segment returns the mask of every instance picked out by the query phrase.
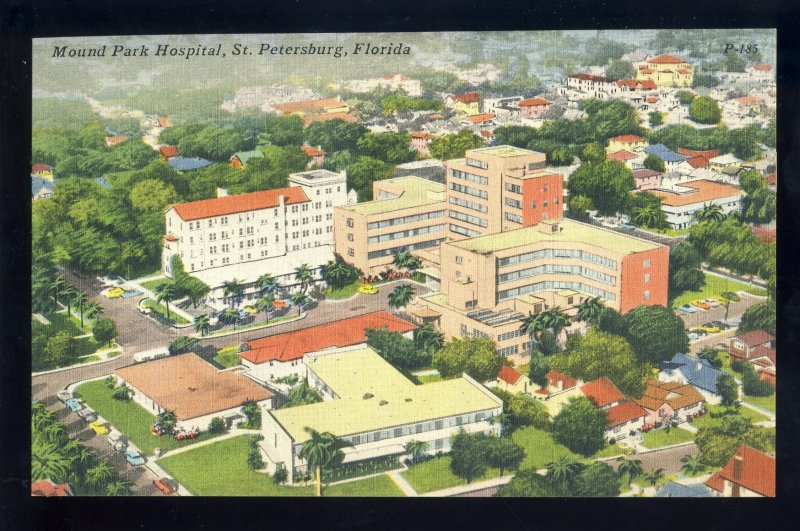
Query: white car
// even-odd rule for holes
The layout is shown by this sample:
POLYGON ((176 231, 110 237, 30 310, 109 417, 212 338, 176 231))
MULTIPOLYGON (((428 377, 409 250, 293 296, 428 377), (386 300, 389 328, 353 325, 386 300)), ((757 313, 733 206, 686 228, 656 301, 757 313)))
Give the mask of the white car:
POLYGON ((67 400, 74 398, 73 393, 69 391, 65 390, 62 390, 57 392, 57 398, 62 402, 66 403, 67 400))
POLYGON ((721 306, 720 305, 719 301, 709 298, 707 298, 703 300, 703 301, 713 308, 717 307, 721 306))

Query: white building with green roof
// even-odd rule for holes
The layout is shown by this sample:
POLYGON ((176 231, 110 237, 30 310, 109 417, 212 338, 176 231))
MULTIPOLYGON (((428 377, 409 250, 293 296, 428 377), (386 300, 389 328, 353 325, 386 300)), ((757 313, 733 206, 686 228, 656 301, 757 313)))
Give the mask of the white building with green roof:
POLYGON ((502 412, 502 401, 490 391, 466 374, 460 378, 421 385, 415 385, 370 348, 361 347, 307 356, 308 383, 325 398, 318 403, 264 412, 262 427, 264 438, 261 444, 268 461, 270 473, 278 467, 285 467, 289 473, 289 480, 306 472, 306 465, 298 455, 302 446, 308 439, 307 427, 320 432, 329 432, 351 443, 352 447, 345 448, 345 463, 389 455, 405 454, 404 444, 412 440, 428 442, 430 453, 450 450, 450 436, 462 429, 468 432, 497 432, 498 427, 490 420, 502 412))

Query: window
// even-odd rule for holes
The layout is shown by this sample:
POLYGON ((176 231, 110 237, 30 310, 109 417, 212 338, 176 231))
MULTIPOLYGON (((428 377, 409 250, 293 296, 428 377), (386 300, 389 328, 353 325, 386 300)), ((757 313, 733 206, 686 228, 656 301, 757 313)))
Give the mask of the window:
POLYGON ((488 199, 488 193, 485 191, 466 186, 451 182, 450 185, 450 189, 458 192, 477 197, 484 199, 488 199))
POLYGON ((486 177, 480 176, 465 172, 453 169, 451 172, 451 176, 457 178, 480 184, 484 186, 488 184, 488 180, 486 177))
POLYGON ((466 324, 463 324, 463 322, 460 326, 460 334, 462 338, 467 337, 468 333, 466 324))
POLYGON ((650 300, 650 292, 649 290, 645 290, 643 294, 643 300, 648 301, 650 300))
POLYGON ((543 192, 548 192, 549 190, 549 186, 548 184, 544 184, 543 188, 543 192))
POLYGON ((651 274, 648 273, 644 274, 644 278, 643 281, 645 284, 650 282, 650 275, 651 274))
POLYGON ((505 188, 507 191, 519 194, 522 194, 522 190, 520 185, 508 183, 505 183, 505 188))
POLYGON ((457 205, 464 207, 481 212, 486 213, 488 210, 488 206, 484 205, 467 200, 462 199, 452 196, 448 198, 449 203, 457 205))
POLYGON ((348 235, 347 233, 347 240, 352 242, 353 240, 354 242, 354 238, 353 234, 349 233, 348 235))
POLYGON ((505 218, 506 220, 521 224, 522 222, 522 217, 518 215, 513 214, 509 212, 505 213, 505 218))
POLYGON ((548 200, 546 199, 544 200, 543 201, 543 207, 547 207, 548 205, 548 200))
POLYGON ((522 209, 522 202, 516 199, 509 198, 505 198, 505 205, 519 209, 522 209))
POLYGON ((347 218, 346 223, 347 227, 351 227, 350 228, 354 227, 354 223, 353 218, 347 218))
POLYGON ((469 166, 475 167, 483 169, 488 169, 488 163, 486 162, 470 158, 466 158, 466 164, 469 166))
POLYGON ((347 251, 348 256, 354 256, 354 249, 352 248, 348 248, 347 251))
POLYGON ((463 221, 475 225, 482 227, 488 227, 488 221, 482 218, 474 216, 451 210, 449 212, 449 217, 463 221))
POLYGON ((450 231, 459 234, 470 237, 480 236, 480 232, 464 228, 458 225, 450 224, 449 227, 450 231))
POLYGON ((644 259, 643 262, 643 267, 645 268, 649 268, 651 265, 651 260, 649 259, 644 259))
POLYGON ((535 200, 534 199, 531 203, 531 208, 535 209, 536 207, 537 209, 537 204, 535 200))
POLYGON ((463 260, 461 256, 456 256, 455 259, 455 263, 458 264, 462 264, 463 260))

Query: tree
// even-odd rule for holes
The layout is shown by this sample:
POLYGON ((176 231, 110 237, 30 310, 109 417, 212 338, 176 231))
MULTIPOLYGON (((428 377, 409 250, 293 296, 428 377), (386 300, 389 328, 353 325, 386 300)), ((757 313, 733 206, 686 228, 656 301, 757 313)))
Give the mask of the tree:
POLYGON ((259 298, 256 303, 256 308, 260 311, 265 312, 267 319, 268 323, 273 313, 275 300, 271 295, 267 294, 259 298))
POLYGON ((688 291, 698 291, 705 283, 705 276, 701 269, 701 264, 702 260, 693 243, 685 240, 670 250, 669 261, 669 284, 670 292, 675 295, 688 291))
POLYGON ((120 480, 116 480, 107 484, 105 490, 105 494, 109 496, 123 496, 131 494, 131 488, 129 483, 125 481, 120 480))
POLYGON ((177 288, 174 282, 166 282, 159 285, 153 290, 156 302, 160 303, 164 301, 167 313, 167 319, 170 319, 170 314, 169 303, 177 298, 177 288))
POLYGON ((585 146, 581 151, 580 156, 582 162, 601 162, 606 159, 606 155, 605 150, 601 144, 597 143, 590 143, 585 146))
POLYGON ((519 394, 515 395, 511 395, 505 400, 504 409, 508 414, 508 427, 511 430, 527 426, 532 426, 538 429, 548 430, 550 427, 550 417, 546 409, 542 403, 524 394, 519 394))
POLYGON ((359 275, 358 269, 346 263, 340 255, 336 253, 335 259, 322 266, 320 272, 322 278, 330 288, 339 289, 356 281, 359 275))
POLYGON ((694 219, 699 222, 719 222, 723 220, 725 216, 720 205, 716 204, 710 204, 704 203, 702 208, 693 214, 694 219))
POLYGON ((482 434, 468 434, 462 428, 459 432, 451 437, 451 455, 450 470, 457 476, 466 480, 468 484, 473 480, 482 476, 485 472, 487 467, 485 461, 485 449, 482 444, 480 438, 488 437, 482 434))
POLYGON ((620 480, 624 474, 627 479, 627 485, 629 486, 635 478, 643 473, 642 461, 637 459, 623 459, 617 470, 620 480))
POLYGON ((409 251, 405 250, 406 251, 399 251, 395 253, 393 259, 393 263, 396 267, 408 269, 410 271, 412 271, 419 268, 421 264, 419 258, 411 254, 409 251))
POLYGON ((31 449, 31 479, 35 481, 43 479, 50 479, 58 484, 66 481, 69 468, 69 461, 55 444, 48 444, 38 440, 34 439, 31 449))
POLYGON ((581 471, 583 467, 582 463, 573 457, 569 456, 561 456, 555 461, 548 462, 545 466, 548 481, 552 483, 558 484, 566 488, 571 488, 576 477, 581 471))
POLYGON ((553 419, 552 430, 553 438, 574 452, 586 456, 590 456, 603 448, 606 444, 604 433, 607 421, 607 415, 604 410, 599 409, 586 397, 572 398, 553 419))
POLYGON ((208 285, 198 278, 187 275, 187 276, 180 281, 177 286, 180 292, 189 298, 195 309, 197 306, 202 299, 207 296, 210 291, 210 287, 208 285))
POLYGON ((306 305, 308 301, 307 297, 303 292, 299 292, 291 295, 289 300, 291 304, 297 307, 299 316, 302 311, 302 307, 306 305))
POLYGON ((717 101, 709 97, 703 96, 698 96, 691 102, 689 113, 690 119, 698 123, 705 124, 716 124, 720 122, 721 114, 717 101))
POLYGON ((316 403, 322 401, 321 397, 312 389, 308 385, 306 381, 304 381, 292 388, 288 394, 288 399, 281 408, 288 408, 308 404, 316 403))
POLYGON ((525 469, 517 473, 510 482, 500 487, 496 495, 498 497, 563 497, 572 495, 567 488, 562 487, 560 483, 550 481, 549 478, 539 475, 535 469, 525 469))
POLYGON ((228 430, 225 421, 222 417, 212 417, 208 427, 208 432, 212 434, 216 434, 223 433, 228 430))
POLYGON ((53 299, 54 303, 53 310, 54 311, 58 310, 59 296, 66 283, 64 276, 59 275, 51 280, 49 287, 53 292, 53 299))
POLYGON ((656 483, 661 480, 664 476, 664 469, 660 468, 656 469, 651 469, 644 474, 644 480, 650 483, 651 487, 655 487, 656 483))
POLYGON ((749 307, 742 315, 740 324, 737 330, 738 335, 754 330, 762 329, 775 336, 776 326, 776 304, 774 300, 749 307))
POLYGON ((299 266, 295 268, 295 280, 300 282, 301 292, 304 296, 309 286, 309 285, 313 283, 313 277, 312 272, 310 266, 306 263, 299 266))
POLYGON ((196 317, 194 321, 194 331, 201 333, 201 336, 205 336, 209 331, 211 327, 209 314, 203 314, 196 317))
POLYGON ((587 211, 595 209, 593 203, 590 198, 583 195, 577 195, 573 197, 570 197, 568 207, 570 215, 575 218, 581 220, 586 220, 588 217, 587 211))
POLYGON ((101 318, 96 321, 92 331, 94 339, 101 344, 107 343, 110 347, 111 344, 118 334, 117 328, 114 321, 109 318, 101 318))
POLYGON ((259 470, 264 468, 265 464, 262 458, 260 450, 258 444, 258 438, 252 438, 249 443, 249 447, 247 459, 247 465, 249 469, 254 471, 259 470))
POLYGON ((578 319, 591 325, 596 325, 598 322, 605 306, 604 305, 599 297, 595 297, 591 298, 588 298, 582 301, 579 305, 577 315, 578 319))
POLYGON ((489 466, 500 469, 500 475, 503 475, 504 470, 517 470, 526 455, 523 447, 517 444, 509 437, 490 437, 486 455, 486 459, 489 466))
POLYGON ((586 381, 590 381, 604 376, 610 379, 626 396, 641 397, 645 388, 645 382, 650 375, 650 369, 648 365, 639 361, 630 343, 625 339, 597 329, 590 329, 585 336, 575 335, 564 353, 550 357, 550 365, 552 369, 586 381))
POLYGON ((698 455, 694 455, 688 454, 681 459, 681 463, 683 463, 681 469, 685 473, 693 475, 697 475, 705 471, 706 467, 698 455))
POLYGON ((261 293, 273 294, 278 287, 278 281, 270 273, 266 273, 258 277, 256 285, 261 293))
POLYGON ((589 198, 596 209, 603 215, 612 215, 621 210, 626 202, 629 191, 635 189, 635 182, 631 170, 622 163, 614 160, 606 160, 602 162, 585 162, 571 175, 567 186, 570 196, 582 195, 589 198))
POLYGON ((532 351, 537 350, 546 357, 560 352, 561 348, 555 334, 547 330, 540 333, 537 344, 536 345, 537 349, 532 349, 532 351))
POLYGON ((719 394, 721 398, 721 403, 723 406, 730 407, 734 406, 738 400, 738 386, 733 376, 723 371, 718 377, 716 382, 717 390, 717 394, 719 394))
POLYGON ((430 444, 424 441, 413 440, 409 440, 404 446, 405 451, 411 456, 413 463, 417 463, 422 457, 429 448, 430 444))
POLYGON ((655 128, 661 125, 663 125, 664 121, 664 117, 662 112, 658 111, 652 111, 648 114, 649 120, 649 124, 651 128, 655 128))
POLYGON ((636 206, 632 208, 632 219, 634 223, 638 225, 656 229, 662 228, 666 220, 666 216, 659 206, 653 205, 648 205, 644 206, 636 206))
POLYGON ((347 183, 348 187, 356 191, 360 202, 373 200, 373 182, 381 180, 390 176, 393 169, 391 165, 383 161, 369 157, 359 156, 347 169, 347 183))
POLYGON ((244 289, 243 285, 235 278, 231 280, 223 282, 223 291, 224 297, 228 299, 232 309, 236 307, 241 301, 243 295, 244 289))
POLYGON ((251 429, 259 429, 261 425, 261 412, 257 403, 253 400, 247 400, 242 405, 242 413, 246 416, 248 427, 251 429))
POLYGON ((707 360, 714 368, 718 370, 722 368, 723 362, 718 356, 718 352, 715 348, 708 346, 703 347, 697 355, 698 358, 707 360))
POLYGON ((61 331, 50 337, 47 341, 44 348, 45 358, 56 367, 63 366, 69 363, 73 355, 74 340, 72 338, 71 334, 65 331, 61 331))
POLYGON ((97 491, 104 491, 106 486, 113 480, 114 476, 113 470, 107 462, 102 461, 87 470, 86 477, 87 484, 92 487, 97 491))
POLYGON ((612 467, 605 463, 599 462, 595 462, 582 470, 575 479, 575 495, 582 497, 618 497, 620 490, 620 480, 612 467))
POLYGON ((417 349, 424 350, 432 354, 434 352, 442 348, 444 344, 444 335, 437 329, 433 323, 427 322, 416 328, 413 332, 413 340, 417 349))
POLYGON ((405 307, 413 298, 416 291, 413 286, 406 284, 397 286, 389 293, 388 300, 389 306, 394 309, 399 309, 405 307))
POLYGON ((136 212, 155 212, 162 213, 167 206, 177 202, 179 197, 173 186, 157 179, 146 179, 139 182, 132 187, 129 197, 131 206, 136 212))
POLYGON ((95 302, 89 302, 84 308, 84 315, 88 320, 93 321, 98 317, 103 314, 103 309, 100 305, 95 302))
POLYGON ((764 224, 769 223, 776 218, 777 196, 775 192, 766 188, 758 188, 744 198, 743 214, 741 218, 745 221, 757 224, 764 224))
POLYGON ((465 372, 480 382, 484 382, 496 377, 504 360, 496 354, 494 343, 486 338, 455 338, 452 342, 434 354, 433 363, 443 378, 453 378, 461 376, 465 372))
POLYGON ((74 297, 77 295, 77 289, 72 286, 67 286, 62 292, 66 306, 68 317, 71 317, 71 311, 74 297))
POLYGON ((616 59, 611 61, 606 70, 606 77, 614 81, 622 79, 631 79, 635 77, 636 73, 633 65, 629 62, 616 59))
POLYGON ((190 352, 196 347, 198 343, 197 339, 186 336, 181 336, 172 341, 168 347, 170 354, 175 355, 190 352))
POLYGON ((443 135, 434 139, 428 147, 432 157, 442 160, 450 160, 464 157, 467 150, 477 148, 483 145, 483 141, 468 129, 465 129, 456 134, 443 135))
POLYGON ((234 331, 236 329, 236 325, 239 323, 240 319, 239 311, 235 309, 231 308, 226 308, 218 317, 219 321, 225 324, 233 324, 234 331))
POLYGON ((382 357, 392 365, 404 370, 415 370, 426 365, 431 361, 431 349, 418 348, 414 341, 408 339, 398 332, 391 332, 385 326, 380 329, 366 329, 365 333, 368 345, 372 348, 382 357))
POLYGON ((314 469, 314 473, 316 485, 316 496, 322 496, 322 470, 325 468, 338 465, 342 462, 344 455, 342 448, 353 445, 328 432, 319 432, 309 427, 303 428, 309 436, 309 440, 301 445, 299 456, 307 462, 309 468, 314 469))
POLYGON ((415 153, 410 147, 410 135, 403 133, 386 132, 380 133, 368 132, 357 141, 358 151, 360 155, 383 161, 392 164, 399 164, 411 161, 415 158, 415 153))
POLYGON ((531 357, 529 369, 529 377, 532 382, 542 388, 546 388, 548 384, 547 374, 549 373, 550 369, 547 358, 539 354, 535 354, 531 357))
POLYGON ((677 91, 675 95, 678 99, 681 105, 690 105, 694 100, 697 96, 696 94, 690 91, 686 90, 680 90, 682 91, 677 91))
POLYGON ((545 314, 540 313, 535 315, 529 311, 529 315, 523 319, 520 330, 526 333, 531 338, 532 343, 536 343, 543 332, 547 329, 544 317, 542 316, 545 314))
POLYGON ((87 298, 85 292, 77 291, 73 297, 72 303, 78 310, 80 314, 80 325, 82 329, 84 325, 84 306, 86 302, 87 298))
POLYGON ((312 145, 320 145, 322 149, 329 153, 338 152, 346 150, 355 153, 357 149, 357 143, 360 138, 370 131, 361 124, 347 122, 340 119, 333 119, 335 120, 312 122, 305 130, 306 140, 312 145))
POLYGON ((662 173, 666 171, 665 163, 662 159, 656 156, 651 154, 646 157, 643 163, 644 167, 653 171, 661 172, 662 173))
POLYGON ((624 316, 628 330, 626 336, 640 361, 655 364, 671 359, 677 352, 687 352, 689 344, 688 338, 685 332, 685 325, 682 319, 675 314, 673 310, 660 306, 646 306, 642 305, 635 308, 624 316))
POLYGON ((769 396, 774 394, 775 390, 769 382, 762 380, 752 364, 747 361, 743 372, 742 373, 742 378, 743 390, 746 395, 757 397, 769 396))
POLYGON ((166 410, 161 413, 157 417, 159 425, 168 433, 172 431, 175 427, 177 423, 177 418, 176 414, 174 410, 166 410))
POLYGON ((741 445, 745 444, 764 453, 775 453, 775 430, 752 425, 752 421, 738 414, 732 414, 724 417, 720 423, 700 428, 695 439, 700 452, 700 460, 709 467, 720 467, 726 464, 741 445))

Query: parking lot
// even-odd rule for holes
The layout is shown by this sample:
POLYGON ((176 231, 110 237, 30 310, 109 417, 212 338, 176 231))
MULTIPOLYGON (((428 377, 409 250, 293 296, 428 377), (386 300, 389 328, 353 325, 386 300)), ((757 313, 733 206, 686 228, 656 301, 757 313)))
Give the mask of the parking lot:
MULTIPOLYGON (((699 326, 712 321, 726 321, 725 317, 726 311, 725 307, 721 305, 719 307, 703 310, 698 308, 696 313, 686 314, 679 311, 677 313, 685 323, 687 329, 692 327, 699 326)), ((748 307, 764 302, 765 298, 748 294, 745 292, 740 292, 741 301, 731 301, 728 310, 728 321, 738 320, 748 307)))

